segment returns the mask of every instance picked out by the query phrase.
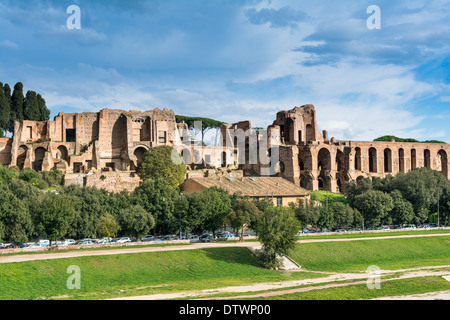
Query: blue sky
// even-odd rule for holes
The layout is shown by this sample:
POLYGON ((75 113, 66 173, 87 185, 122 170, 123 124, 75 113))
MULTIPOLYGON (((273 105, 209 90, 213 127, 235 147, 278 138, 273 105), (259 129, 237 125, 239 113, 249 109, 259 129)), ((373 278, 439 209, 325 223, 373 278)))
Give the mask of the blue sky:
POLYGON ((12 86, 18 81, 23 82, 25 89, 41 92, 54 117, 59 111, 72 112, 97 111, 105 107, 129 110, 146 110, 158 107, 172 109, 178 114, 209 117, 228 122, 251 120, 254 126, 265 127, 273 122, 276 112, 307 104, 315 104, 320 129, 339 139, 371 140, 385 134, 422 139, 450 140, 450 0, 410 0, 386 1, 345 0, 339 1, 259 0, 76 0, 18 1, 0 0, 0 81, 12 86), (65 9, 74 4, 81 8, 81 30, 69 30, 65 23, 70 16, 65 9), (381 8, 381 30, 368 30, 366 23, 370 15, 366 10, 372 4, 381 8))

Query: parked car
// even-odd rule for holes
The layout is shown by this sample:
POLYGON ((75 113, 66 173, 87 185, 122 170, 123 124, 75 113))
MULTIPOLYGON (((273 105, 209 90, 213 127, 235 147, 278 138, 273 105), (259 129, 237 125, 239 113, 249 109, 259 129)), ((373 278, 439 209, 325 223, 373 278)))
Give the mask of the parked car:
POLYGON ((176 240, 176 238, 171 235, 166 235, 162 237, 161 236, 161 241, 169 241, 176 240))
POLYGON ((206 234, 202 234, 199 238, 200 241, 203 242, 209 242, 212 237, 212 235, 205 233, 206 234))
POLYGON ((141 240, 143 242, 154 241, 155 239, 156 238, 152 235, 148 235, 144 236, 141 240))
POLYGON ((78 243, 78 245, 83 246, 89 245, 93 245, 95 243, 90 239, 85 239, 78 243))
POLYGON ((416 226, 412 224, 408 224, 410 225, 406 225, 402 228, 405 229, 416 229, 416 226))
POLYGON ((117 242, 118 243, 126 243, 131 242, 131 239, 128 237, 122 237, 118 239, 117 242))
POLYGON ((3 244, 5 243, 0 243, 0 249, 4 249, 7 247, 3 244))
POLYGON ((38 243, 39 243, 41 247, 48 247, 50 245, 50 241, 48 240, 39 240, 38 243))
POLYGON ((96 243, 101 244, 107 244, 111 243, 112 239, 113 238, 107 237, 105 237, 101 239, 96 243))
POLYGON ((67 239, 65 241, 64 239, 64 243, 68 246, 73 245, 76 243, 74 239, 67 239))

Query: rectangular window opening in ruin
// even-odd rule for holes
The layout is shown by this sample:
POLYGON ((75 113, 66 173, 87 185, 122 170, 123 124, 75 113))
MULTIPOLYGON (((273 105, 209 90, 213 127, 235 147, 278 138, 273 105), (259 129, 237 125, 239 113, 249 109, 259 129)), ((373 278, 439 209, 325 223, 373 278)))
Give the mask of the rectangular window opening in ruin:
POLYGON ((27 139, 32 139, 32 126, 27 126, 27 131, 28 135, 27 139))
POLYGON ((74 129, 66 129, 66 142, 76 142, 76 130, 74 129))
POLYGON ((167 139, 166 136, 167 135, 166 131, 159 131, 158 134, 158 142, 161 143, 165 144, 167 139))

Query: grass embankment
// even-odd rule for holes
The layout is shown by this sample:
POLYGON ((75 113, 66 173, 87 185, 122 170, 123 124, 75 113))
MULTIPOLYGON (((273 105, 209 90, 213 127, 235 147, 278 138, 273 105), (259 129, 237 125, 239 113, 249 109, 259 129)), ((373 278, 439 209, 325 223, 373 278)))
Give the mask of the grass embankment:
POLYGON ((434 237, 402 238, 392 239, 368 240, 341 242, 304 243, 297 245, 291 257, 306 269, 312 271, 318 270, 332 272, 352 272, 365 271, 370 265, 375 265, 385 270, 391 270, 429 266, 450 265, 450 236, 434 237))
POLYGON ((268 300, 352 300, 369 299, 420 294, 450 290, 450 282, 440 277, 422 277, 418 278, 414 278, 398 280, 394 280, 380 283, 380 289, 369 289, 366 284, 351 285, 338 288, 328 288, 317 290, 265 297, 261 297, 255 298, 259 300, 263 299, 268 300))
POLYGON ((317 191, 309 191, 313 196, 316 200, 320 201, 323 205, 327 205, 327 201, 329 205, 333 203, 334 202, 341 202, 347 204, 348 202, 346 198, 343 194, 339 193, 334 193, 321 190, 317 191))
POLYGON ((401 236, 410 235, 422 235, 445 234, 450 234, 450 229, 436 229, 432 230, 422 230, 400 231, 391 231, 369 232, 369 231, 358 233, 337 233, 329 235, 324 235, 319 233, 313 234, 306 234, 298 236, 298 240, 319 239, 328 239, 351 238, 355 238, 378 237, 401 236))
POLYGON ((285 281, 324 276, 321 274, 303 273, 294 273, 264 269, 257 266, 255 258, 246 248, 221 248, 212 249, 157 252, 70 258, 66 259, 43 260, 17 263, 0 264, 0 299, 18 299, 63 298, 74 299, 106 298, 130 295, 140 295, 181 291, 207 289, 256 283, 261 282, 285 281), (71 274, 67 274, 67 268, 72 265, 77 265, 81 271, 81 290, 68 290, 67 285, 67 280, 71 274))

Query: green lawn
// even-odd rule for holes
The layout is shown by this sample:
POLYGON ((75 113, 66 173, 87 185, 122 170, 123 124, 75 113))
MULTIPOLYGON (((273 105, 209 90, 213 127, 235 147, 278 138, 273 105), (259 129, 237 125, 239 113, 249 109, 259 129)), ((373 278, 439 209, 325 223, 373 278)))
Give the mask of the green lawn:
POLYGON ((0 264, 0 299, 14 299, 65 298, 76 299, 105 298, 128 295, 139 295, 190 290, 195 290, 248 284, 260 282, 284 281, 316 277, 324 275, 304 272, 296 273, 263 269, 257 266, 254 256, 245 248, 221 248, 214 249, 174 251, 83 257, 66 259, 45 260, 16 263, 0 264), (66 285, 67 280, 70 275, 65 272, 70 265, 77 265, 81 271, 81 290, 69 290, 66 285))
POLYGON ((301 265, 308 270, 315 271, 353 272, 364 271, 371 265, 378 265, 381 269, 390 270, 427 266, 450 265, 450 236, 442 236, 438 237, 404 238, 391 239, 365 240, 342 242, 307 243, 298 244, 290 256, 301 265))
POLYGON ((440 277, 422 277, 420 278, 414 278, 398 280, 394 280, 386 282, 381 282, 380 289, 369 289, 366 284, 350 285, 345 287, 314 290, 306 292, 281 295, 263 298, 256 298, 260 300, 266 299, 271 300, 351 300, 370 299, 393 296, 399 296, 417 294, 450 290, 450 282, 440 277))
POLYGON ((450 229, 436 229, 434 230, 427 230, 405 231, 397 231, 375 232, 349 233, 349 234, 336 233, 331 235, 323 235, 319 233, 313 234, 307 234, 299 236, 298 237, 299 240, 314 239, 329 239, 350 238, 354 238, 377 237, 395 236, 412 235, 422 235, 445 234, 450 234, 450 229))
POLYGON ((328 204, 330 204, 334 202, 339 202, 348 203, 348 202, 344 195, 340 193, 334 193, 321 190, 319 191, 309 191, 311 194, 315 196, 317 200, 321 202, 325 206, 328 198, 328 204))

